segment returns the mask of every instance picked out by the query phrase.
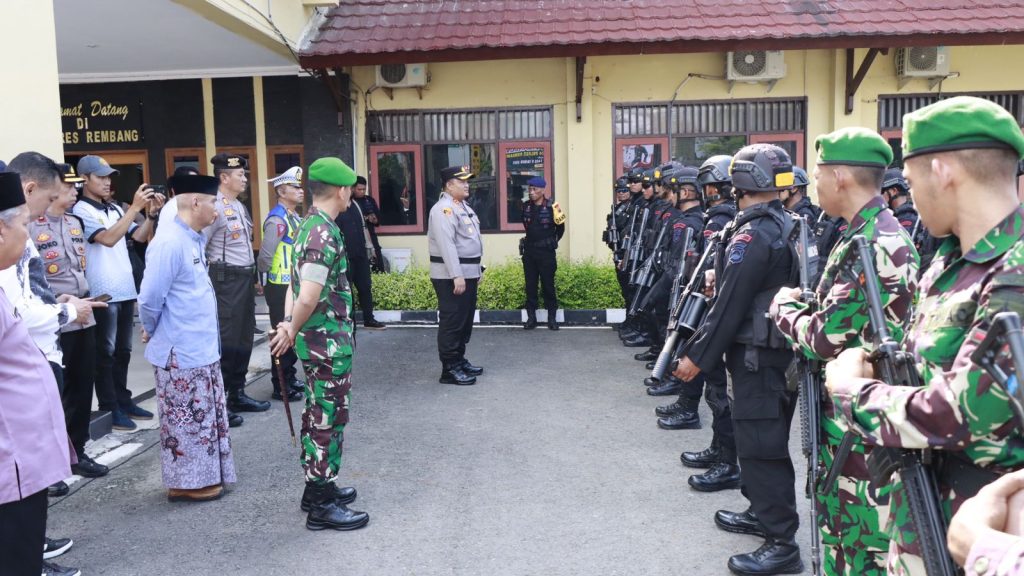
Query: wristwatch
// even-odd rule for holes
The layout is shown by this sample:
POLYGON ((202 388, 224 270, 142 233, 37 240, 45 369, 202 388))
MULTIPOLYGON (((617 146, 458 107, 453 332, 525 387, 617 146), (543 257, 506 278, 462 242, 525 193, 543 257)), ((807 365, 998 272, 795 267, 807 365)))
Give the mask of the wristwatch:
POLYGON ((283 318, 283 321, 288 322, 292 322, 292 316, 290 315, 288 315, 283 318))

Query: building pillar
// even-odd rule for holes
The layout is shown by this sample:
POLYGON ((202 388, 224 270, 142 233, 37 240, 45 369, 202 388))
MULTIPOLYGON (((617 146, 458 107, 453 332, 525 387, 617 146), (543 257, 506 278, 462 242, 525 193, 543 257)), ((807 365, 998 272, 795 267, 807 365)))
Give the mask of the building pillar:
POLYGON ((272 168, 268 166, 270 159, 267 153, 263 87, 262 77, 256 76, 253 80, 254 113, 256 148, 256 174, 250 174, 250 189, 256 200, 253 204, 254 212, 253 219, 256 226, 262 228, 261 224, 271 207, 271 193, 268 181, 272 168))
POLYGON ((203 108, 205 151, 206 157, 201 164, 206 167, 205 172, 212 175, 212 168, 208 161, 216 154, 216 135, 214 119, 214 106, 212 78, 201 78, 202 90, 203 108))
POLYGON ((566 110, 567 186, 568 194, 559 195, 558 200, 568 219, 562 256, 578 259, 594 256, 593 251, 594 235, 601 236, 595 225, 600 217, 596 210, 594 200, 595 188, 594 182, 595 164, 593 134, 594 114, 592 104, 590 63, 584 67, 579 119, 577 122, 577 77, 576 58, 566 58, 566 110))
POLYGON ((42 153, 58 161, 63 161, 63 143, 60 108, 57 49, 53 3, 36 0, 4 0, 0 5, 0 52, 9 56, 3 60, 7 83, 3 104, 0 108, 0 160, 9 161, 20 152, 31 150, 42 153))

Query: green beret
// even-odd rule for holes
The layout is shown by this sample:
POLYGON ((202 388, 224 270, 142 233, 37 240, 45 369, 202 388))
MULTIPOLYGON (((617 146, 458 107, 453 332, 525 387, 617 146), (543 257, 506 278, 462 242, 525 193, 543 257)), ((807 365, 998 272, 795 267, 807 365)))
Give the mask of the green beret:
POLYGON ((1014 150, 1019 158, 1024 156, 1024 136, 1014 116, 997 104, 981 98, 966 96, 959 96, 943 100, 907 114, 903 118, 903 157, 908 158, 919 155, 953 150, 983 148, 1003 148, 1014 150))
POLYGON ((840 129, 818 137, 815 141, 815 148, 819 155, 817 163, 821 165, 834 164, 857 166, 867 166, 885 168, 893 161, 894 155, 889 143, 876 132, 866 128, 854 127, 840 129))
POLYGON ((355 184, 357 179, 356 173, 340 159, 335 157, 326 157, 318 159, 311 164, 308 171, 308 179, 336 186, 351 186, 355 184))

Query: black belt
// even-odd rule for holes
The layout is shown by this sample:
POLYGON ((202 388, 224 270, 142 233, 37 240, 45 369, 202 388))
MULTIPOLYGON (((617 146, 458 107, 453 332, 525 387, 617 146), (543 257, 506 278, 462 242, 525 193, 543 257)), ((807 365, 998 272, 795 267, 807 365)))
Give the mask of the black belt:
POLYGON ((251 265, 242 266, 229 264, 225 262, 221 261, 216 261, 209 264, 210 268, 217 267, 221 267, 225 268, 229 270, 235 270, 245 272, 252 272, 255 268, 255 266, 251 265))
MULTIPOLYGON (((459 257, 459 264, 479 264, 481 261, 481 257, 471 257, 467 258, 459 257)), ((430 256, 429 260, 433 263, 444 263, 443 258, 438 256, 430 256)))
POLYGON ((980 467, 957 453, 944 452, 941 464, 937 468, 937 475, 939 482, 954 489, 954 493, 969 498, 977 494, 981 488, 999 478, 1000 474, 991 470, 980 467))

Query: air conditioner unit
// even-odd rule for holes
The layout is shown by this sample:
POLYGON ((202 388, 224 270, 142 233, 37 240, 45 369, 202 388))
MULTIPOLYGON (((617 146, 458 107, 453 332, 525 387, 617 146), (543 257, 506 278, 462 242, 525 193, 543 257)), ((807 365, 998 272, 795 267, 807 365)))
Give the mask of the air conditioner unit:
POLYGON ((727 53, 727 67, 726 76, 728 81, 742 81, 746 82, 773 81, 786 77, 786 68, 783 51, 775 50, 753 50, 751 51, 736 51, 727 53))
POLYGON ((380 87, 391 88, 424 87, 429 81, 426 64, 387 64, 376 66, 376 84, 380 87))
POLYGON ((943 46, 935 47, 920 47, 898 48, 895 55, 897 76, 904 78, 909 77, 930 77, 947 76, 949 72, 949 61, 948 48, 943 46))

